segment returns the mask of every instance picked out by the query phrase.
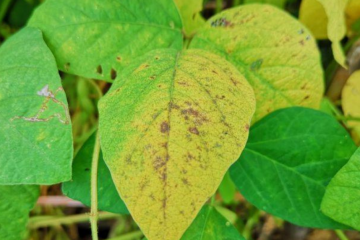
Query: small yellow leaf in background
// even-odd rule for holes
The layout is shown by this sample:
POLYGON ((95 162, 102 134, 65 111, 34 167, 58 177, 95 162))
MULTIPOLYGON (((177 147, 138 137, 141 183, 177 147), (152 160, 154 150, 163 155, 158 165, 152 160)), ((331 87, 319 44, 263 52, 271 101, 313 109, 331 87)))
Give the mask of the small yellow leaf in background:
POLYGON ((184 30, 186 35, 190 36, 197 31, 196 30, 200 28, 205 22, 204 18, 201 16, 200 11, 202 11, 203 5, 203 0, 174 0, 180 12, 180 14, 182 18, 184 30))
POLYGON ((350 37, 353 33, 351 27, 356 20, 360 18, 360 0, 303 0, 300 7, 299 18, 311 31, 317 39, 326 39, 328 38, 333 42, 332 47, 335 59, 338 63, 344 67, 346 67, 345 62, 345 57, 340 42, 346 34, 350 37))
POLYGON ((233 65, 217 55, 201 50, 187 50, 180 53, 172 49, 154 50, 136 60, 120 74, 119 81, 115 81, 110 90, 100 101, 99 106, 100 117, 99 128, 104 159, 110 171, 117 189, 134 219, 149 240, 178 240, 196 216, 203 205, 215 192, 229 167, 238 159, 247 141, 250 123, 255 109, 255 97, 251 86, 233 65))
MULTIPOLYGON (((360 118, 360 71, 357 71, 351 75, 343 89, 342 94, 342 106, 345 116, 353 117, 356 118, 360 118)), ((348 125, 351 129, 351 133, 354 139, 359 146, 360 142, 360 121, 347 121, 348 125)))
POLYGON ((299 20, 312 32, 313 36, 317 39, 327 39, 327 27, 328 19, 324 9, 322 5, 316 0, 302 0, 299 13, 299 20))

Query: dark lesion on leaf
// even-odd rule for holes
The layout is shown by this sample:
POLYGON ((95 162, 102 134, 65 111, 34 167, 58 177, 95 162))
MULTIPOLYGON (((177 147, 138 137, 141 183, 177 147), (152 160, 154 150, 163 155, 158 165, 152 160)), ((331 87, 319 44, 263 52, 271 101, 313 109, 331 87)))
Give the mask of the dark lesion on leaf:
POLYGON ((197 135, 199 135, 199 132, 197 128, 195 127, 189 127, 188 130, 190 133, 197 135))
POLYGON ((117 74, 116 70, 112 68, 110 72, 110 76, 112 80, 115 80, 117 76, 117 74))
POLYGON ((169 132, 170 128, 170 127, 167 121, 163 121, 165 122, 162 122, 160 126, 160 130, 162 133, 166 133, 169 132))
POLYGON ((101 75, 103 73, 102 66, 100 65, 98 65, 96 71, 97 73, 101 75))

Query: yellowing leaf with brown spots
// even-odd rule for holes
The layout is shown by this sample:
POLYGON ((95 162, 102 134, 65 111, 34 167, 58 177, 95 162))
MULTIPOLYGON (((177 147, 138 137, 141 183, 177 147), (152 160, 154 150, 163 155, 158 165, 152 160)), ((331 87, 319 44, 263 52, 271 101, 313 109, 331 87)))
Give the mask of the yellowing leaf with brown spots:
MULTIPOLYGON (((360 71, 355 71, 350 77, 347 81, 346 84, 343 89, 342 94, 342 106, 345 116, 352 117, 360 119, 360 71)), ((358 144, 360 144, 360 121, 354 121, 356 120, 352 121, 348 121, 347 123, 351 130, 351 133, 354 139, 357 143, 358 144)))
POLYGON ((319 108, 324 88, 323 83, 323 72, 320 60, 320 55, 315 42, 309 31, 305 29, 303 25, 285 12, 275 7, 269 5, 251 4, 227 10, 210 18, 203 28, 197 33, 191 43, 190 48, 206 49, 226 58, 236 66, 253 87, 256 96, 257 106, 254 122, 271 112, 281 108, 293 106, 303 106, 313 108, 319 108))
POLYGON ((238 158, 244 147, 247 140, 250 121, 255 109, 255 98, 251 87, 235 67, 222 58, 202 50, 188 50, 180 53, 175 50, 164 49, 153 51, 137 59, 121 73, 119 80, 114 83, 109 92, 99 103, 101 144, 105 161, 109 168, 118 191, 133 217, 149 240, 178 240, 196 216, 203 205, 215 192, 228 168, 238 158))
POLYGON ((184 31, 186 35, 190 36, 200 28, 205 22, 204 18, 201 16, 200 11, 202 10, 203 6, 203 0, 174 0, 174 1, 178 8, 180 12, 182 18, 184 31))

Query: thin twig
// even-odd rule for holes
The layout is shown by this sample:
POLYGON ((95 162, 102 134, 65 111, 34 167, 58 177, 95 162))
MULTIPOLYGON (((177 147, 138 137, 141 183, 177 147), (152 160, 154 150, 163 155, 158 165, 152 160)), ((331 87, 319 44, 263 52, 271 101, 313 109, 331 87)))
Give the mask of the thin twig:
POLYGON ((338 236, 340 240, 349 240, 347 236, 346 236, 342 230, 335 230, 336 235, 338 236))
POLYGON ((94 148, 92 160, 91 175, 91 203, 90 222, 91 226, 92 238, 94 240, 98 240, 98 229, 97 225, 98 215, 98 196, 97 189, 98 171, 98 167, 100 148, 100 142, 99 131, 97 131, 96 135, 96 139, 94 148))

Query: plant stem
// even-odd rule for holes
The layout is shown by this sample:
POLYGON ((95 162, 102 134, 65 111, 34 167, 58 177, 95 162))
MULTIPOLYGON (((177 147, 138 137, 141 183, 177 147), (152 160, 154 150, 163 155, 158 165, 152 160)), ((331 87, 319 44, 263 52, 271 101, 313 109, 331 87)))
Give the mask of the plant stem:
POLYGON ((91 203, 90 222, 91 226, 92 238, 94 240, 98 240, 98 229, 97 225, 98 215, 98 200, 97 191, 98 171, 98 167, 100 148, 100 140, 99 131, 97 131, 96 135, 96 139, 94 148, 92 160, 91 175, 91 203))
POLYGON ((222 11, 223 4, 222 0, 216 0, 216 5, 215 12, 216 14, 222 11))
POLYGON ((359 121, 360 123, 360 118, 356 117, 344 116, 336 116, 337 119, 343 121, 359 121))
MULTIPOLYGON (((85 213, 86 214, 81 214, 69 216, 62 217, 50 216, 38 216, 30 218, 28 224, 28 228, 33 229, 37 229, 37 228, 54 226, 65 225, 70 225, 76 223, 83 222, 87 222, 89 219, 89 214, 85 213)), ((103 220, 115 218, 119 216, 118 214, 111 213, 105 212, 101 212, 97 215, 99 220, 103 220)))
POLYGON ((252 231, 252 230, 254 226, 259 220, 260 214, 261 214, 260 210, 256 209, 255 208, 255 212, 252 215, 248 220, 245 225, 244 230, 243 228, 242 234, 245 239, 250 239, 252 231))
POLYGON ((12 0, 2 0, 0 4, 0 24, 1 24, 4 18, 9 7, 12 0))
POLYGON ((349 240, 342 230, 335 230, 336 235, 338 236, 340 240, 349 240))
POLYGON ((108 239, 106 240, 132 240, 136 238, 142 237, 143 235, 143 233, 139 230, 140 231, 136 231, 126 234, 125 234, 121 236, 116 237, 108 239))

